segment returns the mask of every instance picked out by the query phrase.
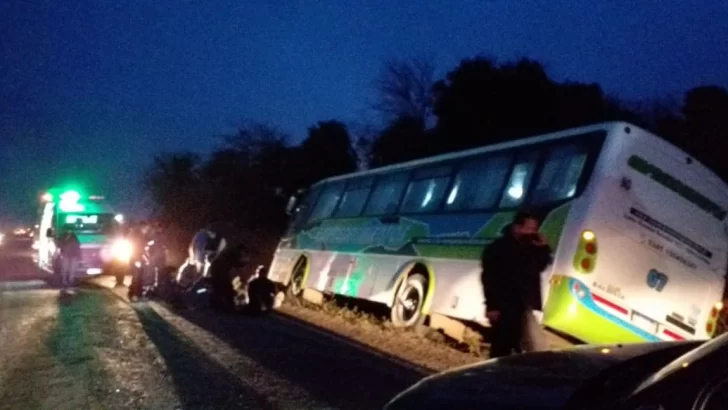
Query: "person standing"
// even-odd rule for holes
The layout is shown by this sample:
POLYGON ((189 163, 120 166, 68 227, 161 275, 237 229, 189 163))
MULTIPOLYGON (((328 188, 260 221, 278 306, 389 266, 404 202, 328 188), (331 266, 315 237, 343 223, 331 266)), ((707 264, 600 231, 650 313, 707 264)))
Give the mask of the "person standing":
POLYGON ((148 241, 149 225, 145 222, 140 222, 136 227, 132 228, 127 238, 131 242, 132 248, 132 254, 129 261, 132 278, 128 291, 128 296, 130 300, 135 301, 143 296, 143 275, 145 268, 145 264, 143 258, 145 247, 148 241))
POLYGON ((547 350, 547 345, 544 334, 533 313, 542 310, 541 289, 541 274, 551 262, 551 250, 544 236, 539 232, 540 220, 533 214, 527 211, 521 211, 515 217, 512 223, 504 229, 504 235, 485 247, 481 257, 482 271, 481 279, 486 303, 486 315, 492 327, 490 358, 506 356, 514 352, 547 350))
POLYGON ((149 259, 149 267, 151 271, 151 276, 152 286, 156 293, 166 287, 167 283, 171 278, 165 274, 165 270, 167 263, 167 249, 165 245, 165 240, 162 227, 158 222, 151 226, 147 244, 145 248, 149 259))
POLYGON ((209 264, 219 255, 220 255, 227 245, 226 241, 222 235, 213 226, 213 224, 208 224, 195 234, 189 249, 191 262, 195 267, 199 276, 207 276, 206 270, 209 269, 209 264))
POLYGON ((79 240, 75 233, 68 229, 62 236, 60 242, 61 266, 61 284, 63 292, 67 291, 69 287, 73 287, 74 283, 75 275, 81 255, 81 249, 79 240))

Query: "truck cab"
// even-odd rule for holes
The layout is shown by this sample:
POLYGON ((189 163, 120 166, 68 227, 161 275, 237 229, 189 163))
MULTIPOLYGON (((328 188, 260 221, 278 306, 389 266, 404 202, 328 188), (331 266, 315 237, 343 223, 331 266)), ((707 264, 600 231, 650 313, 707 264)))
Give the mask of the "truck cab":
POLYGON ((123 238, 123 217, 119 214, 100 196, 85 196, 75 191, 65 191, 59 194, 48 193, 43 196, 36 247, 38 267, 54 275, 60 273, 60 251, 58 247, 58 238, 65 232, 73 232, 77 237, 81 245, 81 258, 78 264, 77 277, 100 274, 111 269, 115 265, 126 268, 131 252, 131 245, 123 238))

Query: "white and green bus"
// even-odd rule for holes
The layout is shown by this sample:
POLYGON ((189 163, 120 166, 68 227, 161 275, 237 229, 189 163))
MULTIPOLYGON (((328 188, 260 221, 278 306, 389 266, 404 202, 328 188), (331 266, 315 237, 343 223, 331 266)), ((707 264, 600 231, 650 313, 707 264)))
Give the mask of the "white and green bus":
POLYGON ((662 139, 627 123, 604 123, 330 178, 313 185, 299 201, 292 201, 293 217, 289 230, 281 240, 270 269, 270 277, 298 295, 305 289, 380 302, 390 307, 394 325, 411 326, 433 317, 488 325, 480 279, 480 258, 482 247, 500 235, 520 207, 527 207, 542 214, 542 231, 554 250, 554 262, 543 275, 544 314, 541 321, 548 327, 588 343, 699 339, 713 336, 724 293, 728 248, 726 217, 728 187, 711 170, 662 139))

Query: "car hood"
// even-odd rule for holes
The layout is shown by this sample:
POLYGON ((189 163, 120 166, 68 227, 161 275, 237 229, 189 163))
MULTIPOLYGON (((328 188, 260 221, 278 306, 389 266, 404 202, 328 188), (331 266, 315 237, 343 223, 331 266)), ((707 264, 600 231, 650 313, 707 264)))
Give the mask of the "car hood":
POLYGON ((520 410, 539 409, 553 409, 562 407, 584 382, 596 376, 602 371, 623 361, 675 345, 676 341, 649 343, 588 346, 581 346, 562 350, 531 353, 490 360, 480 363, 454 369, 425 378, 393 399, 386 408, 392 410, 409 408, 428 409, 443 408, 516 409, 520 410))

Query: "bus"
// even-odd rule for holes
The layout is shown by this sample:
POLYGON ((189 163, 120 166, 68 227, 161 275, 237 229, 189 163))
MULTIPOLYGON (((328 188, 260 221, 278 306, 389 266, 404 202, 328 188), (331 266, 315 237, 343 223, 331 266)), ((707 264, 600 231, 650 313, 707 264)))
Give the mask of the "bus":
POLYGON ((81 195, 78 191, 53 189, 45 193, 41 198, 36 242, 33 247, 35 251, 35 261, 40 269, 54 275, 60 275, 60 256, 56 241, 59 235, 66 231, 74 231, 81 245, 81 255, 76 276, 99 275, 116 264, 125 267, 131 255, 131 244, 123 238, 122 225, 124 216, 116 213, 103 197, 95 195, 81 195))
POLYGON ((554 252, 553 264, 542 274, 543 315, 539 319, 546 327, 587 343, 609 343, 710 338, 714 335, 724 293, 728 248, 726 217, 728 186, 701 163, 661 138, 628 123, 614 122, 581 127, 326 179, 311 186, 301 198, 288 203, 293 218, 276 251, 270 269, 270 277, 296 296, 306 289, 387 304, 394 326, 414 326, 434 317, 488 326, 480 277, 480 257, 483 247, 500 235, 523 206, 540 214, 542 231, 554 252))

